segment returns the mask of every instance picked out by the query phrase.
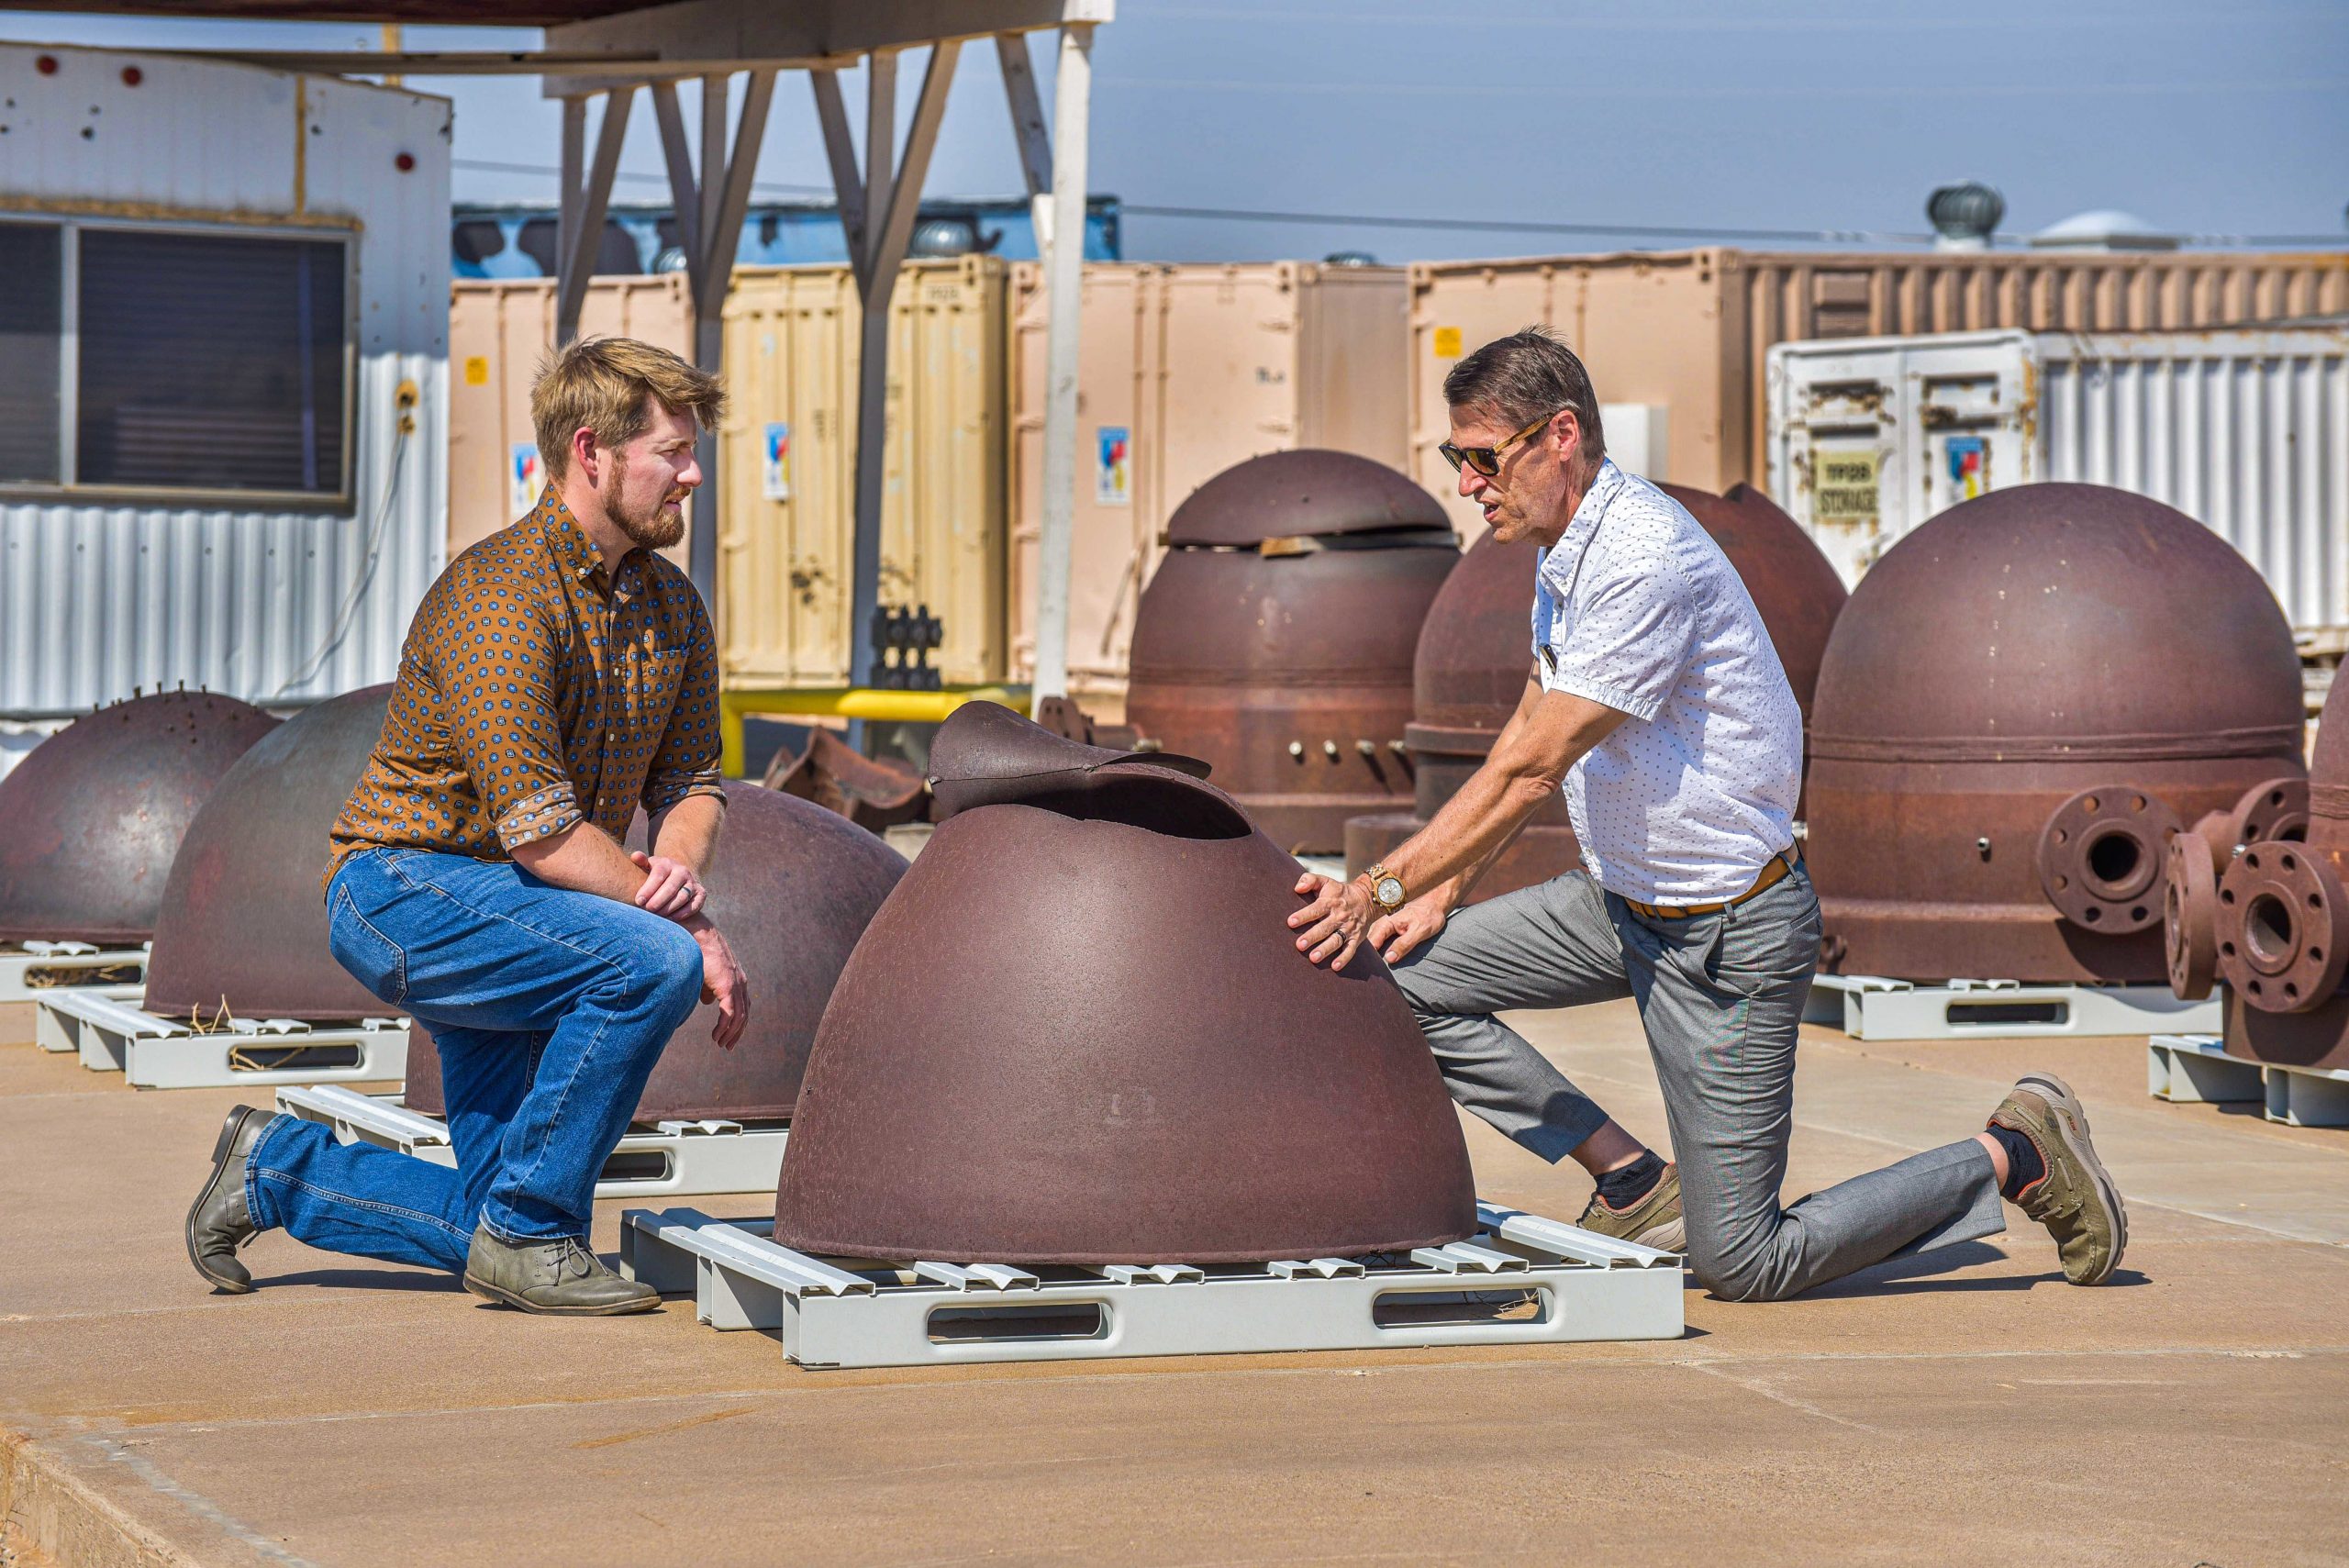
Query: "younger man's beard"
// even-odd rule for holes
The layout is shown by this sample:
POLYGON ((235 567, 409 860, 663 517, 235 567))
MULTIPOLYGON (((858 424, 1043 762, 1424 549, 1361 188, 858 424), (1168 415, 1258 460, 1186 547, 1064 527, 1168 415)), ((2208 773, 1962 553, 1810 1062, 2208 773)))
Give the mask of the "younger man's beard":
POLYGON ((606 504, 609 514, 626 536, 637 546, 657 550, 677 544, 685 535, 685 524, 681 506, 671 511, 663 497, 655 497, 641 516, 629 515, 623 505, 629 467, 623 451, 615 451, 609 472, 610 495, 606 504))

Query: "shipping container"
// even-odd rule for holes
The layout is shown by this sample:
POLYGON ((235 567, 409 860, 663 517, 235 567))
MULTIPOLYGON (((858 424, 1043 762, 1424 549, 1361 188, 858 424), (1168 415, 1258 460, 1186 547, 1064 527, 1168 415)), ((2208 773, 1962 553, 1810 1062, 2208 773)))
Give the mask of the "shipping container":
POLYGON ((2267 322, 2349 311, 2349 254, 2335 252, 2087 254, 1757 252, 1713 250, 1414 264, 1411 268, 1411 473, 1451 505, 1465 534, 1482 531, 1476 509, 1454 495, 1455 477, 1436 450, 1450 428, 1441 384, 1463 354, 1493 339, 1537 322, 1558 328, 1586 362, 1601 400, 1661 410, 1648 438, 1669 454, 1661 479, 1718 492, 1739 481, 1762 482, 1766 438, 1765 353, 1779 341, 1979 329, 2143 331, 2267 322))
MULTIPOLYGON (((728 684, 751 690, 841 686, 848 682, 853 628, 850 624, 854 536, 855 452, 862 313, 854 279, 845 267, 737 268, 725 311, 725 352, 731 396, 721 439, 720 633, 728 684)), ((880 603, 927 606, 943 624, 944 643, 930 661, 949 684, 998 681, 1004 673, 1006 263, 987 257, 907 263, 893 290, 884 462, 880 603)))
POLYGON ((2092 482, 2145 495, 2190 514, 2229 540, 2266 578, 2307 645, 2337 653, 2349 639, 2349 323, 2275 329, 2147 333, 1959 333, 1778 345, 1768 351, 1768 486, 1853 584, 1890 544, 1939 512, 1988 490, 2043 481, 2092 482))
MULTIPOLYGON (((554 344, 556 306, 552 281, 457 281, 451 288, 449 559, 518 518, 537 503, 544 480, 529 403, 538 370, 554 344)), ((581 313, 580 336, 634 338, 690 359, 694 352, 692 302, 682 274, 650 277, 599 277, 591 281, 581 313)), ((688 501, 686 539, 662 552, 683 569, 688 566, 694 505, 688 501)))
POLYGON ((0 54, 13 133, 0 139, 0 274, 9 292, 11 355, 0 394, 0 718, 39 721, 181 682, 283 708, 393 678, 412 611, 442 564, 447 515, 450 103, 404 90, 164 53, 3 44, 0 54))
MULTIPOLYGON (((1084 269, 1081 308, 1077 469, 1068 640, 1070 690, 1110 716, 1121 709, 1134 614, 1172 510, 1208 478, 1250 457, 1299 447, 1346 450, 1402 469, 1407 452, 1406 386, 1397 373, 1407 353, 1405 273, 1399 268, 1275 262, 1208 265, 1101 264, 1084 269)), ((1013 673, 1023 681, 1033 673, 1048 309, 1041 268, 1024 263, 1012 271, 1010 516, 1014 521, 1010 592, 1013 673)))

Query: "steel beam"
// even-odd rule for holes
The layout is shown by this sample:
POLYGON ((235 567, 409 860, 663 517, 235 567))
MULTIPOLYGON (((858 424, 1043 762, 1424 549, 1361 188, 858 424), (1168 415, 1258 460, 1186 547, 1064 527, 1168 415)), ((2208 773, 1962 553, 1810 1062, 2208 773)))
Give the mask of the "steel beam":
POLYGON ((1052 185, 1054 240, 1045 253, 1048 316, 1047 366, 1043 430, 1036 654, 1032 688, 1037 700, 1066 694, 1068 608, 1077 457, 1076 413, 1079 325, 1087 170, 1091 27, 1072 25, 1061 33, 1056 94, 1052 185))
POLYGON ((852 268, 864 249, 864 193, 837 71, 818 70, 809 73, 836 195, 836 201, 852 268))
MULTIPOLYGON (((583 185, 574 193, 566 187, 563 203, 564 222, 560 232, 556 339, 559 346, 577 338, 579 319, 600 249, 607 211, 636 89, 633 84, 623 84, 606 93, 595 154, 583 185)), ((566 160, 570 156, 572 108, 576 100, 566 100, 566 160)))
POLYGON ((662 147, 681 250, 685 257, 689 287, 695 299, 700 297, 705 257, 700 246, 700 194, 693 165, 691 150, 674 81, 651 83, 651 92, 662 147))
POLYGON ((1021 161, 1024 182, 1030 202, 1032 225, 1040 256, 1047 252, 1051 240, 1052 163, 1049 135, 1025 34, 997 34, 996 39, 1015 140, 1021 161))

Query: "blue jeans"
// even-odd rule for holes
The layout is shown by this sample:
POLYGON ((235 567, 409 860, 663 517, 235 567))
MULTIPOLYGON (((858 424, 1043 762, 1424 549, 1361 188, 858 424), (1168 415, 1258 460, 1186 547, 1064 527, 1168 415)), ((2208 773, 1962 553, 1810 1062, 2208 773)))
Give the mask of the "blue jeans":
POLYGON ((510 863, 413 850, 375 848, 347 859, 328 889, 333 955, 374 995, 430 1028, 441 1061, 446 1107, 456 1169, 368 1144, 340 1145, 328 1127, 281 1116, 256 1142, 250 1157, 246 1192, 252 1220, 324 1250, 462 1272, 476 1223, 514 1242, 585 1235, 596 1177, 628 1126, 662 1050, 698 1002, 703 971, 698 944, 676 923, 607 898, 557 888, 510 863))

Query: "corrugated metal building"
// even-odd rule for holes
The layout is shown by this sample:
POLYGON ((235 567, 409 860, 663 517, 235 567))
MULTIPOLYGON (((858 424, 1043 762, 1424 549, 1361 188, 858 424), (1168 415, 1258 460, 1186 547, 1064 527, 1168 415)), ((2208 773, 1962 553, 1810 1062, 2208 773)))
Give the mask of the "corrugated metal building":
POLYGON ((9 104, 0 154, 0 339, 9 373, 0 388, 0 724, 54 719, 149 688, 185 683, 284 707, 391 678, 412 610, 442 563, 447 502, 450 104, 415 93, 161 54, 0 44, 0 94, 9 104))

